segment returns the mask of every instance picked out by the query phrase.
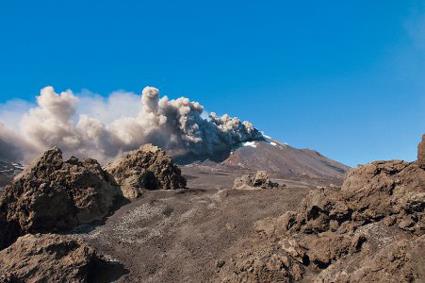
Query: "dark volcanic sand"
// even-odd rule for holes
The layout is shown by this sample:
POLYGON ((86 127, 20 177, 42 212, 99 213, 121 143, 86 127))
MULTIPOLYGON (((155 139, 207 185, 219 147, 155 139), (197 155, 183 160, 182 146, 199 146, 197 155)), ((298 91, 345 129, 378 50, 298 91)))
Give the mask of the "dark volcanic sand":
POLYGON ((97 227, 87 235, 83 236, 100 252, 121 262, 129 272, 119 282, 207 282, 213 280, 218 269, 217 262, 228 258, 231 249, 236 243, 252 236, 254 223, 258 220, 271 216, 279 216, 285 211, 295 209, 310 188, 304 183, 280 180, 286 183, 289 187, 280 189, 255 191, 231 190, 235 177, 245 173, 241 171, 228 173, 220 169, 203 166, 187 166, 182 170, 188 181, 188 191, 154 191, 146 192, 143 197, 121 208, 102 225, 97 227))

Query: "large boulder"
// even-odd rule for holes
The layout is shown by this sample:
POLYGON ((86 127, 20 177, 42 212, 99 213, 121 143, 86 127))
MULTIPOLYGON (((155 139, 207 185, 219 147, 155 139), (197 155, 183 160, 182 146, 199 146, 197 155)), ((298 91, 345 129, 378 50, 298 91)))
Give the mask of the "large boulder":
POLYGON ((74 157, 64 162, 60 149, 54 148, 47 151, 28 168, 21 173, 11 184, 5 187, 5 191, 0 196, 0 221, 6 228, 0 230, 0 250, 13 242, 17 236, 27 233, 39 233, 68 231, 79 225, 100 221, 122 203, 124 199, 120 190, 110 175, 102 169, 98 162, 92 159, 81 161, 74 157))
POLYGON ((107 165, 105 169, 112 175, 120 186, 124 196, 131 200, 139 197, 144 189, 149 190, 169 190, 182 189, 186 188, 186 180, 181 174, 181 170, 173 163, 171 159, 166 153, 158 147, 150 144, 146 144, 138 149, 127 153, 113 162, 107 165))
POLYGON ((354 230, 362 225, 383 220, 389 223, 396 224, 399 228, 419 236, 425 234, 425 170, 421 169, 417 164, 400 161, 390 161, 386 162, 378 161, 360 167, 348 173, 341 189, 313 191, 306 197, 296 218, 294 218, 291 226, 293 230, 302 231, 308 233, 317 232, 324 232, 329 230, 342 232, 347 229, 354 230))
POLYGON ((271 181, 266 171, 258 171, 254 174, 247 174, 237 178, 234 180, 234 184, 233 188, 236 189, 246 189, 250 190, 255 189, 271 189, 279 187, 279 184, 271 181))
POLYGON ((85 244, 82 240, 69 236, 50 234, 37 234, 33 235, 29 234, 18 239, 14 244, 0 252, 0 283, 25 282, 110 282, 124 274, 125 270, 117 263, 108 262, 103 257, 98 255, 93 249, 85 244), (109 280, 102 280, 107 278, 109 276, 109 280))

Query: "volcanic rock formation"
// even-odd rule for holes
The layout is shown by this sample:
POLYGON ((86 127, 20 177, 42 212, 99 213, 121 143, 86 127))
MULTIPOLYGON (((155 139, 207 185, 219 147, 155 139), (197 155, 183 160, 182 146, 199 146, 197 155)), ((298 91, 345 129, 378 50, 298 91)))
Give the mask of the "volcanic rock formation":
POLYGON ((422 136, 422 141, 419 143, 418 148, 418 155, 417 162, 420 167, 424 169, 425 169, 425 135, 422 136))
POLYGON ((120 186, 124 196, 131 200, 139 197, 142 193, 143 189, 152 190, 157 190, 161 189, 166 190, 184 189, 186 186, 186 181, 178 167, 174 165, 170 157, 162 150, 159 147, 147 144, 134 151, 129 152, 122 157, 107 165, 106 169, 115 179, 120 186))
POLYGON ((256 174, 247 174, 235 179, 233 188, 236 189, 271 189, 279 187, 279 184, 271 181, 266 171, 257 171, 256 174))
POLYGON ((42 235, 38 234, 33 235, 29 234, 19 238, 13 245, 0 252, 0 283, 21 282, 112 282, 114 278, 118 277, 126 271, 116 263, 107 262, 104 258, 99 256, 93 249, 78 239, 68 236, 49 234, 42 235), (109 277, 108 280, 102 280, 104 277, 109 277))
POLYGON ((124 199, 121 192, 111 176, 103 170, 96 160, 90 159, 81 162, 73 156, 68 161, 63 161, 61 149, 54 148, 47 151, 33 163, 31 167, 25 170, 9 185, 5 187, 5 191, 0 196, 0 224, 2 228, 0 232, 0 249, 9 245, 20 235, 27 233, 67 231, 81 224, 86 224, 101 220, 115 209, 124 199))
POLYGON ((421 255, 425 254, 425 171, 416 163, 409 163, 401 161, 378 161, 350 171, 341 188, 319 189, 311 192, 303 201, 298 211, 287 212, 280 217, 262 220, 255 225, 258 234, 256 239, 252 241, 249 252, 243 252, 233 258, 229 267, 221 272, 221 280, 227 282, 257 282, 270 281, 289 282, 303 278, 309 282, 421 282, 425 280, 424 259, 421 255))

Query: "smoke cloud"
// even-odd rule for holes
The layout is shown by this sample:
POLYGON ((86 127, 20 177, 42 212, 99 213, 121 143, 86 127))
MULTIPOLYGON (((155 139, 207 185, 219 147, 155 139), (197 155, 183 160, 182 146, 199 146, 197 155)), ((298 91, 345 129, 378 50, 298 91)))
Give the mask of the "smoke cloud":
POLYGON ((199 158, 211 158, 220 153, 228 151, 237 144, 248 141, 262 139, 262 134, 249 122, 227 115, 220 116, 211 112, 206 119, 204 109, 200 103, 191 101, 184 97, 172 100, 165 96, 160 98, 159 89, 147 86, 143 89, 141 98, 133 93, 123 92, 112 93, 107 99, 86 91, 77 97, 71 90, 57 93, 53 87, 49 86, 42 89, 36 99, 37 104, 22 111, 26 107, 21 107, 19 114, 0 106, 0 118, 5 123, 0 125, 0 158, 11 160, 30 160, 36 154, 52 146, 58 146, 66 153, 84 157, 92 157, 104 162, 125 151, 136 149, 141 145, 147 143, 152 143, 165 149, 175 156, 189 156, 199 158), (19 126, 11 125, 13 129, 7 127, 8 119, 11 115, 15 119, 19 116, 19 126), (8 110, 10 115, 4 115, 8 110))

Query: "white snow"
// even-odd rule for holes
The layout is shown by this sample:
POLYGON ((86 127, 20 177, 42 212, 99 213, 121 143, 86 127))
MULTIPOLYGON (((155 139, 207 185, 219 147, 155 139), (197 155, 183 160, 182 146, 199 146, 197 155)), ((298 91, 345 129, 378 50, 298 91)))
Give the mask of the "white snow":
POLYGON ((263 136, 268 139, 272 139, 273 138, 267 135, 262 131, 260 131, 263 136))
POLYGON ((243 146, 247 146, 255 148, 257 147, 256 143, 253 141, 251 142, 245 142, 244 141, 243 146))
POLYGON ((18 163, 12 163, 13 166, 18 169, 22 169, 20 170, 24 169, 24 166, 18 163))
POLYGON ((271 142, 269 143, 273 146, 277 146, 277 144, 275 142, 271 142))

